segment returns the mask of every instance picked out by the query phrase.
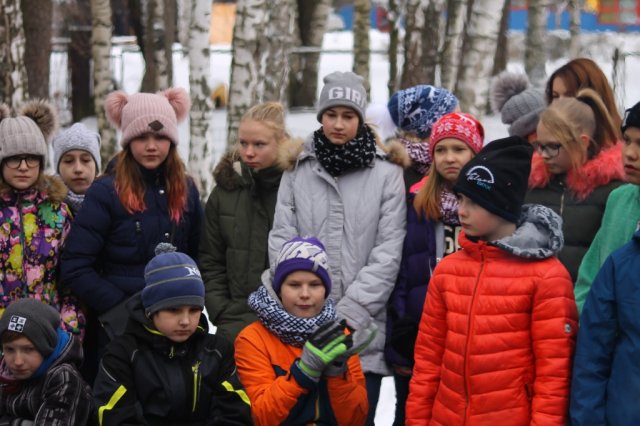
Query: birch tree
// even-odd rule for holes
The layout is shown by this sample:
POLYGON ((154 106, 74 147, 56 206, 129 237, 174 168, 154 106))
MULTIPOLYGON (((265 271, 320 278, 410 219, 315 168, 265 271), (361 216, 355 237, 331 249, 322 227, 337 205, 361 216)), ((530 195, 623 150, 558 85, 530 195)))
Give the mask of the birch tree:
POLYGON ((369 69, 370 51, 370 42, 369 37, 370 21, 371 5, 370 0, 355 0, 354 5, 353 47, 354 51, 353 66, 352 68, 353 72, 363 77, 365 89, 369 95, 370 87, 369 69))
POLYGON ((547 0, 529 0, 528 5, 528 26, 526 36, 525 58, 524 59, 525 71, 529 77, 529 79, 534 87, 543 87, 546 80, 546 75, 545 66, 546 60, 545 41, 547 17, 547 0))
POLYGON ((112 76, 110 58, 112 29, 111 20, 111 11, 110 0, 91 0, 92 28, 92 53, 94 64, 93 70, 94 92, 94 98, 98 130, 102 138, 101 151, 102 164, 105 166, 117 151, 116 131, 110 126, 106 118, 104 105, 104 101, 109 92, 113 91, 111 76, 112 76))
POLYGON ((145 62, 145 72, 143 77, 141 91, 148 92, 154 92, 165 89, 172 85, 172 45, 174 40, 175 26, 175 5, 169 0, 146 0, 146 8, 143 1, 141 9, 143 13, 142 20, 144 24, 143 33, 143 47, 142 51, 145 62))
POLYGON ((207 137, 208 130, 212 119, 213 101, 210 96, 209 77, 211 73, 210 66, 209 30, 211 9, 211 0, 190 0, 181 2, 181 6, 191 9, 186 13, 191 19, 188 24, 189 32, 187 43, 184 47, 189 58, 189 80, 191 103, 191 108, 189 113, 190 133, 190 140, 188 166, 190 173, 199 184, 202 198, 207 197, 213 187, 214 148, 212 139, 207 137))
MULTIPOLYGON (((313 106, 316 100, 320 52, 305 51, 290 56, 289 93, 289 103, 291 107, 304 106, 313 106)), ((293 16, 298 16, 296 28, 294 35, 294 46, 313 49, 321 49, 324 35, 326 31, 328 16, 331 8, 329 0, 310 1, 306 0, 297 0, 293 5, 298 7, 293 16)))
POLYGON ((52 0, 21 0, 21 5, 25 38, 25 49, 24 58, 28 81, 28 97, 45 99, 49 98, 49 86, 50 56, 52 48, 52 25, 53 5, 52 0))
POLYGON ((20 0, 0 0, 0 33, 3 41, 0 45, 0 75, 2 78, 2 84, 0 88, 0 99, 14 109, 23 103, 26 99, 28 95, 28 86, 27 73, 24 61, 25 38, 23 28, 22 13, 20 9, 20 0))
POLYGON ((422 61, 425 41, 423 35, 425 24, 424 2, 429 0, 407 0, 405 18, 404 55, 404 60, 400 87, 405 88, 419 84, 425 84, 428 80, 422 61))
POLYGON ((292 0, 282 0, 276 9, 269 0, 240 0, 237 2, 236 17, 232 46, 232 56, 228 112, 228 144, 234 144, 240 118, 249 107, 257 103, 267 101, 285 101, 285 90, 287 85, 289 72, 288 47, 291 46, 294 23, 292 0))
POLYGON ((425 17, 425 24, 422 32, 424 41, 423 52, 423 58, 422 62, 426 79, 423 83, 433 84, 437 84, 436 79, 436 71, 439 65, 439 53, 441 33, 444 27, 443 8, 445 4, 444 0, 428 0, 424 11, 425 17))
POLYGON ((398 61, 397 61, 399 41, 400 9, 399 0, 389 0, 388 5, 387 18, 390 26, 388 54, 389 66, 389 79, 387 84, 389 96, 396 92, 398 85, 397 79, 398 73, 398 61))
POLYGON ((468 1, 462 0, 448 0, 447 5, 447 15, 445 31, 440 63, 441 67, 441 86, 453 92, 456 84, 459 66, 462 54, 462 45, 464 38, 464 24, 466 20, 468 12, 468 1))
POLYGON ((571 59, 579 57, 581 48, 580 41, 581 18, 580 14, 582 5, 580 0, 569 0, 568 4, 569 18, 570 16, 569 27, 570 38, 569 49, 569 56, 571 59))
POLYGON ((466 30, 462 51, 464 52, 460 66, 460 70, 455 92, 458 96, 462 110, 481 117, 486 107, 491 74, 497 41, 499 26, 504 0, 474 0, 466 30))

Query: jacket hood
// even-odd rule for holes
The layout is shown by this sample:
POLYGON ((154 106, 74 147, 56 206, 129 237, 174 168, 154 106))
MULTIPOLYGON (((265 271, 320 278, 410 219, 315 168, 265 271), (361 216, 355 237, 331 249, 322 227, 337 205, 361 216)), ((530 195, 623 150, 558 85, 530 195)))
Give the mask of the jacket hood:
MULTIPOLYGON (((593 158, 589 160, 577 170, 570 170, 567 174, 565 181, 566 185, 576 196, 579 200, 583 200, 596 188, 605 185, 614 180, 624 180, 624 171, 622 159, 622 144, 618 143, 607 149, 603 150, 593 158)), ((532 160, 532 165, 529 180, 529 188, 543 188, 548 185, 552 177, 549 173, 540 154, 534 153, 532 160)))
MULTIPOLYGON (((227 190, 232 191, 251 184, 250 171, 248 167, 242 163, 237 145, 224 154, 214 169, 213 174, 216 184, 227 190)), ((301 150, 303 142, 301 138, 294 138, 282 142, 278 148, 276 164, 275 166, 277 170, 283 171, 290 167, 291 161, 291 157, 295 158, 301 150)))
POLYGON ((520 219, 515 232, 511 235, 491 243, 519 257, 534 259, 543 259, 558 255, 563 246, 564 240, 562 229, 562 218, 550 208, 536 204, 525 204, 522 209, 520 219))
MULTIPOLYGON (((68 193, 68 189, 59 176, 42 175, 38 179, 32 189, 41 194, 43 199, 47 199, 58 203, 63 202, 68 193)), ((14 192, 14 189, 4 181, 0 181, 0 195, 4 197, 14 192)))

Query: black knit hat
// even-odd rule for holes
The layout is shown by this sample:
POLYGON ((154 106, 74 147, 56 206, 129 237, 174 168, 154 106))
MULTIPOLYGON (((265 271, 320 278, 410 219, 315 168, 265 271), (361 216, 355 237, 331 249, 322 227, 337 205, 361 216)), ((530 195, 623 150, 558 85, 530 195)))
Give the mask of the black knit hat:
POLYGON ((533 148, 524 138, 517 136, 513 136, 496 140, 488 144, 472 159, 461 170, 458 180, 453 189, 455 193, 463 194, 490 212, 512 223, 518 222, 528 185, 533 148))
POLYGON ((632 127, 640 128, 640 101, 633 106, 633 107, 629 108, 625 111, 621 125, 621 130, 623 134, 627 128, 632 127))
POLYGON ((38 300, 30 298, 24 298, 12 302, 5 310, 0 321, 0 336, 7 331, 11 331, 22 334, 33 344, 38 352, 44 357, 49 356, 55 349, 58 339, 57 330, 60 325, 60 314, 52 307, 38 300))

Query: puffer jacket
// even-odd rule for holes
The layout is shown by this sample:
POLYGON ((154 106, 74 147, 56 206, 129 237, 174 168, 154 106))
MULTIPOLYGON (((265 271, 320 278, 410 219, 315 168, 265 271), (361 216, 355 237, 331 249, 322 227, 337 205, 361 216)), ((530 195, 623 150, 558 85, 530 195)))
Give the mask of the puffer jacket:
POLYGON ((573 426, 598 425, 609 425, 618 426, 634 424, 640 420, 640 406, 637 402, 637 395, 640 395, 640 365, 638 361, 638 347, 640 343, 640 282, 637 278, 640 274, 640 231, 636 231, 632 240, 611 254, 605 262, 593 283, 580 318, 580 326, 574 363, 571 391, 571 418, 573 426))
POLYGON ((78 370, 83 358, 81 343, 75 336, 66 333, 68 338, 59 342, 53 353, 42 362, 51 364, 42 376, 24 381, 15 381, 3 360, 0 366, 0 381, 2 390, 0 396, 0 424, 26 424, 25 421, 31 420, 36 425, 83 426, 97 424, 96 412, 91 395, 91 388, 85 383, 78 370))
POLYGON ((368 167, 352 170, 334 178, 324 169, 316 158, 313 146, 313 134, 304 143, 303 150, 291 163, 294 168, 284 172, 279 190, 273 228, 269 235, 269 257, 272 269, 283 243, 296 236, 316 236, 325 246, 329 261, 332 286, 330 297, 337 301, 339 312, 348 312, 351 318, 356 318, 356 327, 374 319, 379 330, 372 344, 361 354, 362 366, 365 373, 390 374, 389 369, 384 360, 383 352, 385 339, 386 305, 397 277, 405 233, 406 205, 402 167, 386 160, 387 155, 378 147, 374 160, 368 167))
MULTIPOLYGON (((268 234, 272 226, 278 190, 283 171, 282 167, 279 163, 272 167, 255 172, 240 160, 239 153, 235 150, 224 155, 215 169, 214 174, 217 186, 212 190, 205 208, 204 230, 200 245, 199 261, 206 291, 205 302, 209 318, 217 328, 217 333, 222 334, 233 341, 242 328, 256 320, 256 316, 247 305, 247 298, 260 284, 261 275, 269 266, 267 247, 268 234)), ((295 142, 283 142, 279 150, 282 156, 287 148, 295 142)))
POLYGON ((27 297, 37 299, 54 307, 63 314, 63 325, 67 331, 80 335, 84 329, 84 317, 77 301, 61 284, 58 274, 61 252, 70 227, 70 210, 63 200, 67 193, 67 189, 58 177, 42 175, 33 187, 24 191, 15 191, 4 183, 0 183, 0 283, 0 315, 12 301, 27 297))
POLYGON ((145 316, 141 296, 127 300, 126 306, 130 311, 130 317, 125 334, 111 341, 102 360, 93 390, 101 425, 152 425, 157 426, 252 425, 250 403, 237 375, 232 344, 222 337, 208 334, 208 323, 205 316, 201 315, 199 327, 185 342, 175 343, 158 332, 150 319, 145 316))
POLYGON ((416 345, 415 362, 407 406, 406 425, 565 425, 568 409, 571 363, 577 331, 577 314, 570 278, 565 268, 554 256, 562 246, 561 219, 548 208, 537 205, 525 205, 519 225, 515 233, 496 242, 473 241, 460 234, 461 250, 444 258, 435 269, 429 287, 416 345))
POLYGON ((118 304, 144 287, 144 267, 154 256, 154 250, 159 242, 171 242, 177 250, 197 259, 203 214, 198 192, 192 180, 188 182, 187 207, 178 225, 170 221, 162 168, 152 171, 140 167, 145 184, 145 211, 132 214, 128 213, 120 201, 114 186, 114 176, 108 175, 97 179, 86 193, 83 205, 73 223, 65 248, 61 265, 62 278, 81 300, 101 314, 118 304))
POLYGON ((563 218, 564 249, 557 255, 569 272, 574 283, 577 279, 578 271, 581 261, 599 229, 609 193, 623 183, 624 173, 621 155, 621 143, 602 151, 583 165, 576 171, 572 170, 562 176, 550 176, 539 153, 534 154, 529 182, 530 190, 524 202, 544 205, 551 208, 563 218))

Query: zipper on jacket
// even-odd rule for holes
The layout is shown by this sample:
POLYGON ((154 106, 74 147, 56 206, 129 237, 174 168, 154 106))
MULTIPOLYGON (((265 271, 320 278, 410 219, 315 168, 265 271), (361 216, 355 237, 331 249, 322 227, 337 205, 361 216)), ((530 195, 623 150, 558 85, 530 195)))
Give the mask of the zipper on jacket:
POLYGON ((472 328, 474 310, 477 291, 485 265, 485 255, 483 247, 480 254, 481 256, 481 263, 477 278, 473 288, 468 318, 468 326, 464 354, 463 374, 465 397, 464 419, 462 424, 467 424, 468 409, 469 403, 469 387, 470 389, 468 373, 468 354, 472 328))
POLYGON ((193 379, 193 396, 192 409, 192 413, 196 411, 199 394, 199 390, 201 385, 201 377, 199 369, 201 362, 197 361, 192 367, 193 379))
POLYGON ((560 203, 560 207, 559 212, 561 217, 563 217, 564 204, 565 194, 566 191, 563 188, 563 191, 561 195, 560 203))

